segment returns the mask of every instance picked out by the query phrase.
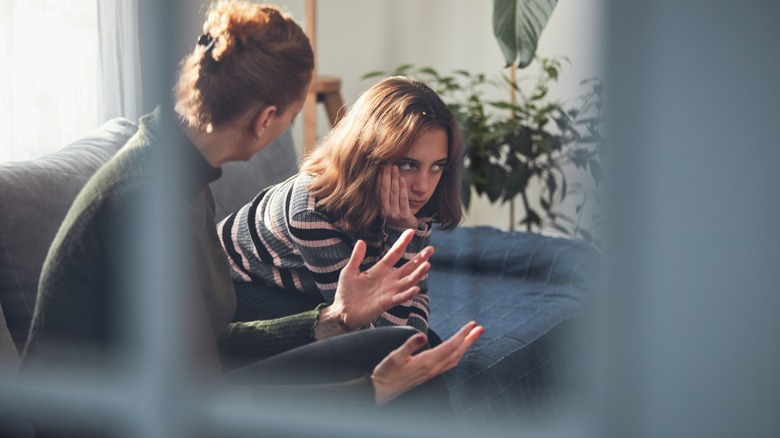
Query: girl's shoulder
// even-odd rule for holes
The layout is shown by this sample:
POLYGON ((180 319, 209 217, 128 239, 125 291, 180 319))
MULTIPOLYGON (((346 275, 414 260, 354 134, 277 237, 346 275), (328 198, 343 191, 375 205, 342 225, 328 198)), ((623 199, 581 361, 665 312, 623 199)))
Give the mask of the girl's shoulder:
POLYGON ((299 173, 287 180, 287 184, 286 196, 289 204, 287 209, 291 215, 307 215, 318 211, 315 198, 312 194, 308 187, 314 180, 314 175, 303 173, 299 173))
POLYGON ((316 176, 315 174, 303 172, 299 172, 299 173, 295 175, 290 179, 294 180, 295 185, 299 185, 304 189, 315 180, 316 176))

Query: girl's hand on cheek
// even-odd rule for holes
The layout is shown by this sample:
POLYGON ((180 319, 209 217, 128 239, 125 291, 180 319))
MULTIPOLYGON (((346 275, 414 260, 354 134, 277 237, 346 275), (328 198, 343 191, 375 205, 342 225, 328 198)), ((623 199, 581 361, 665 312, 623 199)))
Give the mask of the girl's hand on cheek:
POLYGON ((378 185, 378 191, 380 199, 381 212, 387 224, 397 228, 409 228, 416 229, 418 225, 418 221, 410 209, 409 202, 408 190, 405 179, 400 176, 400 171, 398 167, 394 165, 387 165, 381 170, 378 185))

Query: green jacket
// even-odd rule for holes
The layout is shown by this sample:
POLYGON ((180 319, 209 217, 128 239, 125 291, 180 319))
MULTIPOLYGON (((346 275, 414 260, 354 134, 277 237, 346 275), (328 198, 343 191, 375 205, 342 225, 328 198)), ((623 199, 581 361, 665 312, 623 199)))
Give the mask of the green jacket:
POLYGON ((230 368, 252 362, 313 341, 313 330, 320 313, 316 310, 277 320, 231 323, 236 308, 236 299, 225 254, 215 232, 214 203, 208 184, 221 175, 221 170, 211 167, 178 127, 174 115, 158 110, 141 118, 139 130, 118 153, 89 180, 72 205, 53 242, 44 264, 30 333, 22 360, 22 370, 44 365, 68 365, 79 368, 120 365, 133 342, 133 335, 146 321, 128 321, 128 305, 149 274, 140 262, 153 248, 143 248, 142 234, 149 232, 144 222, 149 212, 147 196, 153 192, 152 171, 160 158, 158 147, 181 147, 177 156, 186 172, 181 181, 184 202, 164 205, 166 217, 178 218, 181 225, 177 230, 184 246, 174 252, 177 256, 165 260, 162 273, 177 269, 190 274, 177 281, 183 291, 179 309, 189 342, 183 351, 196 356, 208 378, 217 376, 221 368, 230 368), (163 144, 163 126, 176 126, 167 144, 163 144))

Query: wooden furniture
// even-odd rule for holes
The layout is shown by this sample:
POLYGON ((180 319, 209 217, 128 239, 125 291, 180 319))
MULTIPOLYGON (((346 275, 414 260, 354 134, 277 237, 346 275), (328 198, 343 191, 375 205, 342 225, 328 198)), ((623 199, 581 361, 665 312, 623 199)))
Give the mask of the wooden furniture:
POLYGON ((344 105, 340 90, 342 80, 336 76, 317 75, 316 48, 316 0, 307 0, 305 14, 307 18, 306 22, 307 33, 310 39, 315 58, 315 70, 314 77, 303 108, 303 114, 304 132, 303 136, 304 144, 304 154, 308 154, 316 145, 317 123, 317 103, 323 103, 331 126, 335 124, 343 113, 341 110, 344 105))

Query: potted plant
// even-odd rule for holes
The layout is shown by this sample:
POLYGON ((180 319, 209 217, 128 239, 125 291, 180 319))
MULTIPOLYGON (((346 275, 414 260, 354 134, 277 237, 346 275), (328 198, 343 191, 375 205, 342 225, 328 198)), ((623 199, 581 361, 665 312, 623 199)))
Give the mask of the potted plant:
POLYGON ((461 70, 445 75, 430 67, 416 67, 407 63, 390 72, 370 72, 364 78, 391 75, 407 75, 426 82, 441 96, 455 116, 461 129, 467 150, 464 166, 463 202, 466 209, 470 206, 472 187, 478 195, 486 196, 491 203, 506 202, 519 199, 523 207, 523 215, 518 222, 526 231, 539 231, 547 225, 566 234, 580 237, 593 243, 596 239, 592 232, 593 216, 583 220, 586 203, 598 200, 598 193, 579 184, 569 185, 567 172, 578 169, 589 172, 596 186, 602 181, 601 157, 602 145, 599 123, 603 104, 603 86, 598 78, 582 81, 587 90, 572 103, 565 103, 548 98, 550 87, 559 79, 563 58, 539 58, 540 72, 531 88, 525 91, 514 81, 502 74, 499 80, 461 70), (567 197, 580 195, 574 216, 565 213, 559 208, 567 197), (496 88, 505 91, 505 95, 517 95, 518 99, 488 100, 485 96, 496 88))
POLYGON ((509 69, 509 75, 501 74, 499 79, 458 69, 451 74, 442 74, 430 67, 416 67, 409 64, 401 65, 391 72, 377 71, 364 75, 364 79, 378 76, 395 75, 413 76, 427 83, 438 92, 453 112, 461 128, 467 149, 465 164, 463 195, 464 205, 468 210, 471 202, 471 189, 491 202, 510 202, 509 228, 519 225, 528 231, 540 231, 547 226, 596 244, 593 229, 598 226, 598 218, 590 213, 585 218, 587 204, 598 202, 598 192, 586 186, 570 183, 567 177, 573 169, 587 171, 597 187, 603 178, 601 164, 602 144, 599 125, 603 103, 603 86, 598 78, 583 81, 586 90, 572 102, 566 103, 549 98, 549 88, 558 81, 565 58, 536 58, 535 53, 538 40, 558 0, 493 0, 493 27, 495 36, 509 69), (522 87, 516 77, 515 61, 519 70, 528 67, 536 59, 540 70, 531 86, 522 87), (563 211, 560 207, 574 196, 578 196, 573 215, 563 211), (522 204, 522 218, 514 219, 514 203, 517 198, 522 204), (498 89, 506 99, 488 99, 498 89))

